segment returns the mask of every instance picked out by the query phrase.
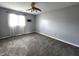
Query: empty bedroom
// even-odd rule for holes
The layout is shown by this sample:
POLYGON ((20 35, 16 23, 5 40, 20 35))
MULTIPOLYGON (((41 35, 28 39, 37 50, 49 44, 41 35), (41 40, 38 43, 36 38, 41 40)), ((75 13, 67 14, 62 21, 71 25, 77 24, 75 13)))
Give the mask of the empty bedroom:
POLYGON ((0 56, 79 56, 79 3, 77 2, 0 2, 0 56))

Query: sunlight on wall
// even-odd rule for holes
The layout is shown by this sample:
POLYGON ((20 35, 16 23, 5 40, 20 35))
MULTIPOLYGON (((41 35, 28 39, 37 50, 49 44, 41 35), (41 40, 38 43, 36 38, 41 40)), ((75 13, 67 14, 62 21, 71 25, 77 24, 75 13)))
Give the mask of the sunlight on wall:
POLYGON ((48 21, 47 20, 43 20, 41 21, 42 25, 48 25, 48 21))
POLYGON ((49 24, 48 25, 49 22, 48 21, 43 19, 42 21, 41 19, 41 24, 40 25, 46 28, 47 28, 49 24))

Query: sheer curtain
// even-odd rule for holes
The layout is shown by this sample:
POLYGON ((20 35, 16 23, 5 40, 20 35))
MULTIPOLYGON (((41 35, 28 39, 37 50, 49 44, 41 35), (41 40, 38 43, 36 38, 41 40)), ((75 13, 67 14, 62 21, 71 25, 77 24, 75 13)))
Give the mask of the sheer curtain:
POLYGON ((12 36, 21 35, 19 34, 24 34, 24 30, 26 25, 25 16, 23 15, 11 14, 9 14, 9 19, 8 23, 10 28, 10 35, 12 36))

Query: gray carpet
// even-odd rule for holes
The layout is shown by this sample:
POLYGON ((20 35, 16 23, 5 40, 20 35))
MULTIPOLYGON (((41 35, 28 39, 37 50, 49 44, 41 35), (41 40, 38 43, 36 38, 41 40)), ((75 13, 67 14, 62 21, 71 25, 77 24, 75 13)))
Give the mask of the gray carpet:
POLYGON ((0 55, 3 56, 72 56, 79 55, 79 48, 73 46, 62 42, 58 41, 54 39, 52 39, 48 37, 35 33, 33 33, 31 34, 25 35, 14 37, 9 38, 0 40, 0 55))

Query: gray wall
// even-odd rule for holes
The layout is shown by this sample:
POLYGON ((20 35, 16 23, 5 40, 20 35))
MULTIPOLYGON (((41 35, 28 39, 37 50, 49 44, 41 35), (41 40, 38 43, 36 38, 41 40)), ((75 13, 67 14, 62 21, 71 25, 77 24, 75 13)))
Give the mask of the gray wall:
POLYGON ((7 10, 11 12, 12 11, 7 9, 1 8, 0 9, 0 38, 6 37, 9 36, 16 36, 17 35, 30 33, 35 32, 35 17, 37 16, 34 16, 36 15, 26 14, 26 26, 23 28, 18 27, 14 28, 14 31, 11 27, 10 29, 8 22, 9 18, 9 13, 6 12, 7 10), (33 21, 31 22, 27 22, 27 19, 31 19, 33 21))
POLYGON ((57 10, 51 11, 37 16, 36 23, 36 32, 38 32, 49 36, 54 37, 61 40, 62 41, 63 41, 74 44, 75 45, 79 46, 79 5, 76 5, 72 6, 64 8, 57 10))

